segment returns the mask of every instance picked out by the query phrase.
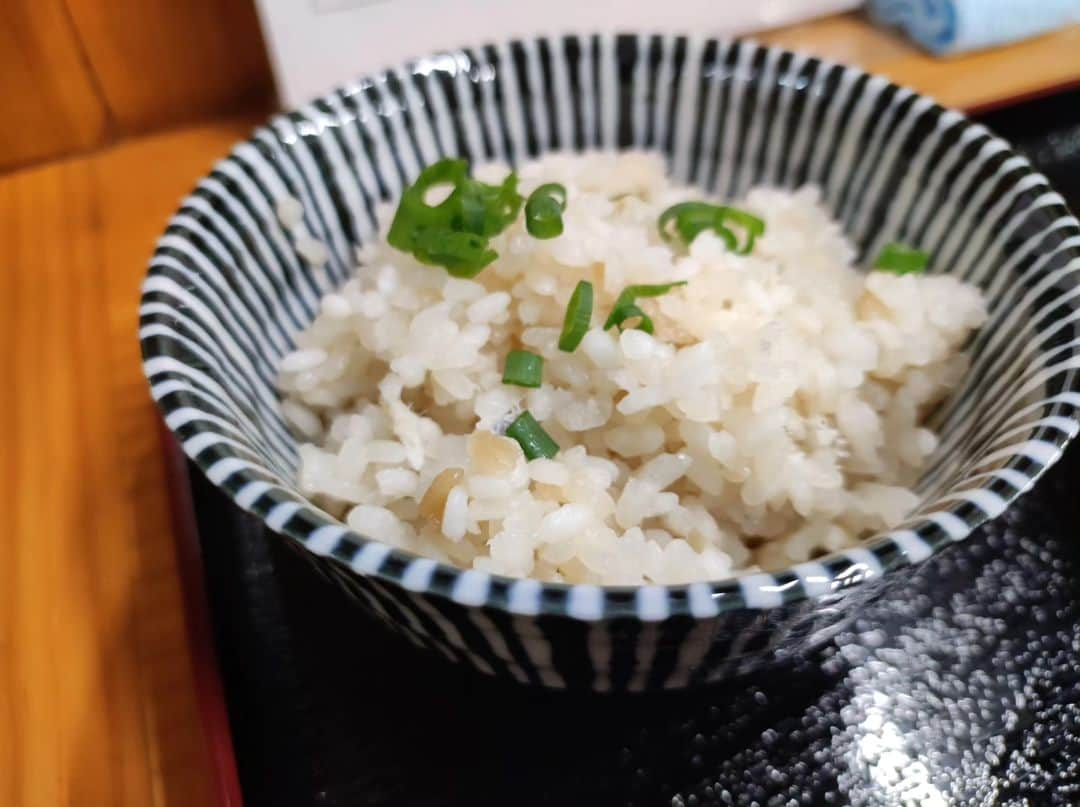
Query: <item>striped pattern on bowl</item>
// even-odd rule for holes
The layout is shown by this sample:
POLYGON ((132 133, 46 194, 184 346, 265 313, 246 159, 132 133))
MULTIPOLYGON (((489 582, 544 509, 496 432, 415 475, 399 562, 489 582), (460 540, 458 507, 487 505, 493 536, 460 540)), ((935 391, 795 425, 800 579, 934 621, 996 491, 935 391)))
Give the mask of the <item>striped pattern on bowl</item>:
POLYGON ((414 642, 486 672, 546 686, 625 690, 683 687, 740 674, 818 645, 901 568, 924 560, 961 539, 1032 486, 1077 431, 1080 227, 1042 176, 986 129, 914 92, 852 68, 750 43, 663 36, 611 35, 536 39, 439 54, 347 85, 261 128, 212 169, 183 203, 160 240, 143 287, 140 337, 151 391, 187 454, 242 507, 291 540, 317 570, 414 642), (855 548, 786 570, 705 584, 625 588, 548 584, 464 571, 390 549, 375 536, 359 536, 305 500, 295 486, 296 446, 277 409, 276 364, 315 313, 320 296, 344 281, 352 270, 354 246, 375 237, 374 203, 395 197, 421 167, 447 154, 516 163, 548 151, 647 147, 664 154, 675 178, 733 198, 755 184, 820 184, 825 202, 865 257, 895 239, 935 254, 935 264, 986 290, 991 318, 973 341, 974 366, 957 392, 932 416, 942 442, 917 489, 923 505, 900 526, 855 548), (306 231, 329 247, 326 267, 311 269, 274 213, 277 202, 288 195, 303 201, 306 231))

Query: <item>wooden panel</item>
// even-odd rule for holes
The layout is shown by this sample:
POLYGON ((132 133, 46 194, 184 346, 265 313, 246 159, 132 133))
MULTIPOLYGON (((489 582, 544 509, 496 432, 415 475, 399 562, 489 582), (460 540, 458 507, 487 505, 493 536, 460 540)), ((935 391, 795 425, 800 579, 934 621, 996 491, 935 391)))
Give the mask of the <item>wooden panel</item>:
POLYGON ((793 27, 765 33, 756 38, 763 42, 807 52, 836 61, 856 64, 872 72, 883 74, 893 81, 930 95, 944 105, 970 111, 983 110, 1016 100, 1080 83, 1080 25, 1075 25, 1032 39, 998 48, 943 58, 932 57, 895 32, 876 28, 857 13, 830 17, 793 27))
POLYGON ((271 77, 252 0, 127 0, 118 3, 101 0, 67 0, 73 19, 113 119, 121 133, 141 132, 180 122, 190 121, 233 109, 255 98, 265 97, 271 90, 271 77))
POLYGON ((998 50, 990 50, 939 60, 920 53, 883 64, 881 69, 889 76, 897 76, 905 84, 932 96, 947 106, 955 106, 969 111, 985 110, 1080 83, 1080 25, 1073 26, 998 50))
POLYGON ((148 255, 170 212, 199 175, 255 122, 246 119, 211 124, 118 147, 93 158, 76 159, 0 177, 0 370, 10 382, 0 396, 0 509, 8 519, 0 538, 0 804, 26 806, 213 805, 212 771, 197 702, 160 454, 156 442, 156 414, 142 380, 136 338, 138 289, 148 255))
POLYGON ((0 170, 55 155, 89 148, 100 143, 105 136, 107 119, 104 103, 94 88, 92 75, 82 56, 79 44, 62 0, 10 0, 3 4, 3 19, 0 25, 0 170))
MULTIPOLYGON (((129 0, 117 4, 98 0, 10 0, 0 29, 0 121, 0 169, 98 147, 110 136, 130 135, 266 102, 272 92, 272 83, 252 0, 129 0)), ((966 109, 981 109, 1080 82, 1080 25, 1028 41, 988 51, 944 59, 929 57, 897 34, 876 28, 858 14, 845 14, 761 34, 761 40, 860 65, 932 95, 945 104, 966 109)))
POLYGON ((0 768, 16 775, 0 792, 3 804, 102 804, 150 802, 151 792, 139 700, 130 696, 139 687, 136 647, 125 639, 134 625, 132 607, 137 580, 138 548, 133 540, 131 511, 113 485, 121 460, 112 433, 108 378, 110 349, 101 315, 106 303, 96 219, 93 169, 89 161, 80 160, 18 174, 2 182, 0 201, 0 249, 5 250, 1 321, 5 322, 4 349, 13 368, 14 412, 0 423, 0 444, 4 445, 3 488, 14 490, 13 523, 0 534, 5 646, 0 697, 5 697, 3 727, 16 764, 0 768))

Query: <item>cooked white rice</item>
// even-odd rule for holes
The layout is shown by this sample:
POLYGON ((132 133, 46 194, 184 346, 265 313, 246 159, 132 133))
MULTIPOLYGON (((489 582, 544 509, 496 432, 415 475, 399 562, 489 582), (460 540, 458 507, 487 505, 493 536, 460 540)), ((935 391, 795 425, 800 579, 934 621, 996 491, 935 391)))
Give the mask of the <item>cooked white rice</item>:
MULTIPOLYGON (((553 180, 569 189, 563 236, 546 241, 529 237, 520 220, 492 242, 500 257, 474 280, 460 280, 382 244, 361 251, 356 277, 322 300, 322 311, 281 364, 282 412, 301 437, 299 479, 302 490, 357 531, 405 549, 464 567, 544 580, 608 584, 671 583, 720 578, 745 568, 782 566, 854 544, 866 534, 895 524, 918 503, 909 487, 936 446, 937 437, 919 421, 955 385, 968 365, 960 346, 986 318, 980 291, 949 276, 862 272, 853 267, 854 250, 820 204, 818 190, 753 189, 739 205, 764 218, 768 227, 750 256, 733 255, 711 232, 697 237, 686 255, 659 240, 655 222, 661 210, 701 193, 668 183, 661 160, 649 154, 548 156, 520 170, 522 193, 553 180), (663 297, 639 302, 654 318, 656 335, 599 328, 620 291, 627 285, 674 282, 689 281, 663 297), (575 353, 555 347, 570 293, 580 279, 592 280, 596 293, 592 327, 575 353), (496 434, 526 407, 561 446, 557 457, 527 462, 516 442, 496 434), (500 382, 506 353, 522 346, 544 357, 544 384, 531 391, 500 382)), ((487 165, 474 172, 483 180, 500 181, 507 169, 487 165)))

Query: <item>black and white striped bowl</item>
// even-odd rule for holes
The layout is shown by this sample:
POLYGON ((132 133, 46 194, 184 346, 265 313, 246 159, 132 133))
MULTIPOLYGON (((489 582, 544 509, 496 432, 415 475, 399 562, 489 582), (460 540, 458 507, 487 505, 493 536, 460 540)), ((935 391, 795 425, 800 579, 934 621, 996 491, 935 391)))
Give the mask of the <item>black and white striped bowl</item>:
POLYGON ((417 644, 490 673, 534 684, 602 690, 678 688, 739 674, 817 646, 885 582, 964 537, 1032 486, 1077 431, 1080 229, 1057 193, 998 137, 929 99, 858 70, 755 44, 663 36, 614 35, 538 39, 445 53, 354 82, 264 126, 216 165, 184 202, 161 238, 143 288, 140 337, 151 391, 187 454, 242 507, 291 540, 322 574, 417 644), (294 482, 297 451, 277 408, 276 362, 315 313, 318 297, 349 277, 354 247, 374 237, 376 201, 394 198, 420 168, 446 154, 517 162, 554 149, 654 148, 665 155, 675 177, 732 198, 756 183, 821 185, 825 201, 865 256, 892 239, 918 245, 935 255, 934 264, 984 288, 991 302, 991 319, 973 341, 974 363, 964 385, 933 417, 942 442, 918 489, 924 503, 904 524, 855 548, 786 570, 705 584, 616 588, 544 584, 463 571, 393 550, 373 536, 357 535, 303 498, 294 482), (310 270, 275 216, 276 202, 287 195, 303 201, 306 229, 330 248, 325 270, 310 270))

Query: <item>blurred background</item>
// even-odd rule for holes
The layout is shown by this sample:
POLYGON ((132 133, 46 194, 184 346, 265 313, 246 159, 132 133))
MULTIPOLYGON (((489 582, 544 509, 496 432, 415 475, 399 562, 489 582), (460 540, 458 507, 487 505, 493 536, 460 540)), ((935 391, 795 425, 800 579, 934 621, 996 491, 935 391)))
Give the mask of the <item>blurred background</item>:
POLYGON ((294 106, 348 78, 435 49, 512 35, 569 30, 693 31, 707 35, 747 35, 868 68, 937 97, 943 104, 978 112, 1066 88, 1080 78, 1080 33, 1069 24, 1080 21, 1080 0, 871 0, 773 0, 757 3, 717 3, 710 0, 683 0, 661 4, 607 0, 589 3, 553 0, 540 4, 507 3, 502 0, 305 0, 150 0, 114 3, 97 0, 11 0, 0 30, 0 113, 7 122, 0 134, 0 171, 98 148, 123 139, 227 114, 294 106))
MULTIPOLYGON (((142 380, 136 339, 138 287, 155 240, 180 199, 212 162, 268 115, 367 70, 431 50, 516 34, 611 28, 745 36, 869 69, 972 114, 1015 143, 1077 208, 1080 182, 1080 0, 765 0, 756 3, 545 0, 537 4, 481 0, 6 0, 0 20, 0 363, 6 383, 0 400, 0 595, 0 805, 209 805, 249 803, 363 804, 361 782, 345 741, 363 722, 340 719, 337 694, 355 685, 362 659, 349 666, 309 625, 296 630, 302 640, 285 648, 279 593, 289 586, 264 545, 223 542, 201 559, 184 467, 164 461, 157 416, 142 380), (309 712, 267 714, 266 703, 303 682, 292 665, 321 651, 337 690, 316 685, 325 733, 312 732, 309 712), (294 798, 279 775, 302 770, 307 796, 294 798), (216 631, 222 653, 222 682, 211 638, 216 631)), ((669 751, 695 783, 697 722, 707 718, 734 738, 705 755, 709 769, 770 782, 757 749, 772 735, 737 722, 770 698, 795 737, 809 714, 828 738, 831 690, 829 667, 803 677, 803 689, 780 684, 703 711, 694 701, 681 704, 686 730, 646 736, 614 706, 597 716, 609 733, 583 735, 579 746, 602 742, 631 755, 614 778, 632 785, 639 760, 669 751)), ((1052 619, 1069 581, 1057 556, 1034 544, 1016 553, 1044 571, 1027 590, 1052 619)), ((1078 804, 1080 790, 1056 790, 1063 800, 1045 800, 1062 768, 1053 757, 1044 789, 1009 804, 1078 804)), ((613 780, 599 767, 576 785, 602 794, 613 780)), ((202 522, 230 525, 204 490, 202 522)), ((671 789, 665 782, 644 782, 636 792, 639 804, 671 789)), ((808 734, 797 763, 815 770, 816 739, 808 734)), ((881 685, 892 690, 931 670, 899 672, 881 685)), ((383 750, 388 764, 415 739, 404 735, 383 750)), ((1072 735, 1080 737, 1074 690, 1068 690, 1072 735)), ((1051 680, 1044 699, 1050 711, 1063 687, 1051 680)), ((377 727, 399 725, 398 715, 387 706, 377 727)), ((531 774, 543 771, 545 749, 535 747, 531 774)), ((942 703, 932 686, 921 690, 930 710, 942 703)), ((1059 476, 1058 496, 1070 502, 1068 478, 1059 476)), ((665 705, 655 710, 656 726, 675 713, 665 705)), ((945 734, 947 741, 964 750, 974 741, 945 734)), ((367 735, 375 754, 383 738, 367 735)))

